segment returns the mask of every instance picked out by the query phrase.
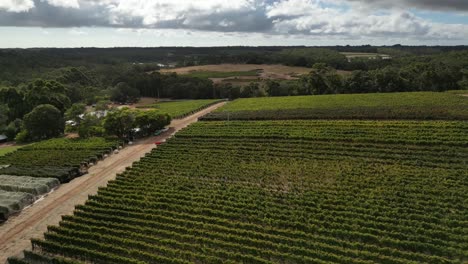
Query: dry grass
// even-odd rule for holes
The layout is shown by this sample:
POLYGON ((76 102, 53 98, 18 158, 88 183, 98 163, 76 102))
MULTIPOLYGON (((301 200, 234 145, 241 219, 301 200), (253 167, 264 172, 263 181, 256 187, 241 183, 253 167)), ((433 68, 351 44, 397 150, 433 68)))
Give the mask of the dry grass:
MULTIPOLYGON (((172 69, 162 69, 160 73, 168 73, 175 72, 180 75, 189 74, 195 72, 244 72, 258 70, 259 72, 259 76, 243 76, 235 77, 235 79, 241 79, 248 83, 249 80, 258 81, 262 79, 290 80, 297 79, 301 75, 309 73, 312 68, 288 66, 276 64, 220 64, 218 65, 207 65, 184 67, 172 69)), ((215 82, 225 82, 234 77, 230 77, 228 78, 209 78, 215 82)), ((346 74, 349 72, 343 71, 338 71, 339 74, 346 74)))
POLYGON ((390 56, 386 54, 374 53, 369 53, 351 52, 342 52, 340 53, 348 58, 365 58, 382 57, 390 57, 390 56))
POLYGON ((207 71, 228 72, 261 70, 265 73, 274 74, 288 74, 286 75, 295 74, 304 74, 310 72, 310 68, 302 67, 294 67, 282 65, 253 64, 221 64, 217 65, 206 65, 186 67, 171 69, 164 69, 160 72, 175 72, 179 74, 187 74, 196 71, 207 71))

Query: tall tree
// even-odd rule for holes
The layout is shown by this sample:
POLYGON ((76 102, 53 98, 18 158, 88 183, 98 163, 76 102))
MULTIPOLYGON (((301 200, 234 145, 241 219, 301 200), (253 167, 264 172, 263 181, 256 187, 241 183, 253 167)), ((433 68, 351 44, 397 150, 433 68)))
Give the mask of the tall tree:
POLYGON ((52 105, 44 104, 36 107, 29 113, 24 116, 24 127, 28 134, 30 139, 35 140, 49 138, 61 135, 64 131, 65 123, 62 114, 59 109, 52 105))
POLYGON ((119 109, 114 111, 109 112, 104 121, 104 127, 107 133, 111 135, 114 135, 122 139, 127 138, 131 135, 131 132, 134 127, 135 117, 136 119, 135 112, 128 108, 119 109))
POLYGON ((55 81, 36 80, 27 86, 26 95, 26 101, 33 107, 43 104, 49 104, 54 106, 58 109, 63 113, 71 104, 70 100, 66 94, 66 88, 61 84, 55 81))
POLYGON ((8 111, 9 111, 7 106, 3 104, 0 104, 0 133, 2 133, 6 127, 8 119, 8 111))
POLYGON ((131 86, 124 82, 120 82, 113 89, 112 88, 110 100, 123 103, 130 102, 136 102, 140 98, 140 94, 139 90, 131 86))

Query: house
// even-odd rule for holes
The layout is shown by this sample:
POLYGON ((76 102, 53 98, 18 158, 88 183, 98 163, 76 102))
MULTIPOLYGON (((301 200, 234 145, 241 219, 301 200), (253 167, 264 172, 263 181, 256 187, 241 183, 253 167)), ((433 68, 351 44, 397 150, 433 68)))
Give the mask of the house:
POLYGON ((8 140, 7 136, 5 135, 0 135, 0 143, 7 142, 8 140))

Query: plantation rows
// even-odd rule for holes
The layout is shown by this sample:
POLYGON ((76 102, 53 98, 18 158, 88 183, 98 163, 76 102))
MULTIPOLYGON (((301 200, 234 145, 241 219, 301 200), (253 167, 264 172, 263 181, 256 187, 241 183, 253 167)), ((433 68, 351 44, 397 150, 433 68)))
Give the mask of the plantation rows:
POLYGON ((180 119, 186 117, 202 110, 220 102, 224 100, 212 99, 206 99, 204 100, 198 100, 176 101, 172 101, 156 103, 157 104, 139 106, 138 108, 149 108, 158 109, 163 114, 168 114, 174 119, 180 119))
POLYGON ((359 142, 370 142, 390 144, 435 145, 468 146, 468 123, 463 121, 368 121, 346 120, 331 121, 317 120, 283 120, 281 121, 222 121, 199 123, 195 124, 189 129, 183 131, 176 136, 181 137, 238 138, 284 139, 282 138, 328 141, 359 142))
POLYGON ((6 168, 0 169, 0 174, 11 175, 41 177, 53 177, 58 179, 62 182, 66 182, 70 180, 84 172, 90 163, 95 163, 106 155, 110 154, 113 150, 119 147, 120 143, 118 140, 114 140, 99 138, 92 138, 88 139, 53 139, 36 143, 26 147, 21 148, 0 158, 0 164, 10 166, 6 168))
POLYGON ((132 166, 87 201, 85 205, 77 206, 73 216, 64 216, 59 227, 49 227, 44 239, 33 239, 33 252, 26 252, 25 259, 11 259, 11 263, 152 263, 465 263, 468 259, 468 193, 467 138, 463 132, 467 125, 459 122, 356 122, 354 126, 343 121, 273 121, 269 122, 200 122, 191 126, 132 166))
POLYGON ((349 94, 331 95, 251 98, 238 99, 203 118, 203 120, 272 120, 303 119, 403 119, 426 120, 468 120, 468 100, 459 94, 447 92, 443 93, 431 92, 407 92, 402 93, 349 94))
POLYGON ((459 112, 448 112, 445 106, 435 107, 424 109, 415 109, 412 107, 401 107, 397 109, 391 106, 370 107, 354 106, 356 107, 340 108, 298 109, 265 110, 253 111, 247 110, 230 112, 226 111, 222 112, 213 112, 200 119, 206 121, 244 120, 284 120, 321 119, 332 120, 347 119, 370 120, 391 120, 396 119, 405 120, 464 120, 468 119, 468 114, 464 114, 459 112))

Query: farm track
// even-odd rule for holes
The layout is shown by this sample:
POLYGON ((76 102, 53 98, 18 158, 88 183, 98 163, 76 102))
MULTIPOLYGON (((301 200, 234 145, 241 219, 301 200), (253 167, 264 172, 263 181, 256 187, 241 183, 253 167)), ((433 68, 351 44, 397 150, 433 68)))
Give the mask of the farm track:
POLYGON ((63 215, 71 215, 76 205, 83 204, 88 198, 88 196, 96 194, 99 187, 106 186, 109 181, 115 179, 117 173, 123 172, 125 168, 131 165, 153 149, 155 141, 159 141, 167 139, 181 129, 197 121, 202 116, 225 104, 225 102, 221 102, 185 118, 177 120, 173 120, 170 125, 171 129, 162 135, 141 140, 132 145, 125 147, 118 155, 112 155, 89 169, 89 173, 66 184, 61 185, 58 189, 51 193, 44 199, 24 210, 18 215, 10 217, 9 220, 0 226, 0 263, 5 263, 8 257, 21 255, 22 251, 31 248, 30 238, 42 238, 45 231, 47 231, 47 226, 56 225, 61 221, 63 215))

